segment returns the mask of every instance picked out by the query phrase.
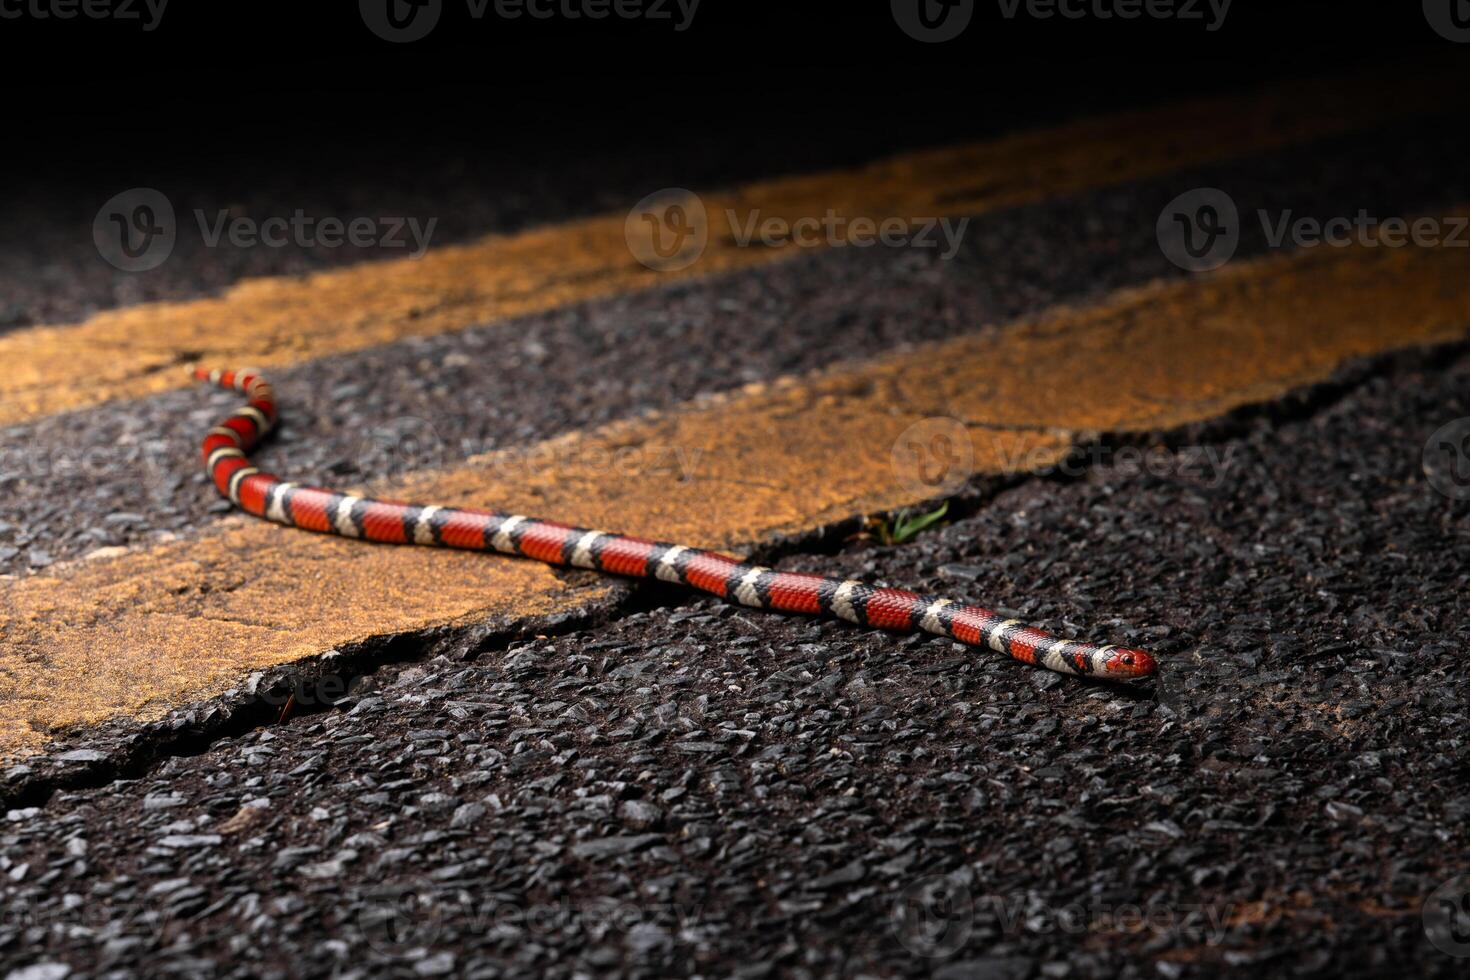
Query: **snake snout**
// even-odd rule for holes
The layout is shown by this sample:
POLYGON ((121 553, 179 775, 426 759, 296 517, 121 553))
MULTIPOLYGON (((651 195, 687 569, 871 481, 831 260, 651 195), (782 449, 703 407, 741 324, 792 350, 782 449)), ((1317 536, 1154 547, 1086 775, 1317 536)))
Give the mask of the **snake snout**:
POLYGON ((1131 679, 1152 676, 1157 670, 1157 664, 1149 654, 1141 650, 1129 648, 1118 648, 1111 652, 1104 664, 1104 670, 1107 676, 1122 679, 1131 679))

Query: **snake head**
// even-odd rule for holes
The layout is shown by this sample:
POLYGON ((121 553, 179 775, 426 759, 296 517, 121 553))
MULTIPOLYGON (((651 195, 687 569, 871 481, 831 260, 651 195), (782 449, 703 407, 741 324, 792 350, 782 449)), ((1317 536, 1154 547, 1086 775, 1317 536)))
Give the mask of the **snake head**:
POLYGON ((1117 647, 1108 652, 1102 663, 1102 675, 1110 679, 1119 680, 1128 680, 1151 676, 1157 671, 1156 661, 1147 653, 1141 650, 1122 647, 1117 647))

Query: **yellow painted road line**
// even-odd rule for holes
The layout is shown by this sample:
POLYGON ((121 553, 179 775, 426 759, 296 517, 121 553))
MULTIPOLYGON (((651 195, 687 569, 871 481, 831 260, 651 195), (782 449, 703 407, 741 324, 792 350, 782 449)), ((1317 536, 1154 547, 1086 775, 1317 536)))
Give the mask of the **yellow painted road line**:
MULTIPOLYGON (((417 475, 391 489, 402 500, 492 507, 703 546, 728 548, 931 495, 896 446, 915 423, 962 427, 978 473, 1032 469, 1059 459, 1079 431, 1149 429, 1203 419, 1323 378, 1346 358, 1463 335, 1470 324, 1470 264, 1462 249, 1321 249, 1228 266, 1213 276, 1123 290, 1087 308, 1061 308, 1005 327, 853 366, 751 387, 667 413, 564 436, 525 452, 501 451, 449 471, 417 475)), ((78 563, 37 576, 0 582, 0 757, 14 757, 45 744, 49 730, 126 714, 144 718, 236 683, 243 672, 376 635, 475 617, 531 616, 590 599, 607 587, 581 573, 572 581, 537 563, 482 554, 368 545, 233 517, 203 535, 112 559, 78 563)), ((283 390, 283 410, 289 414, 293 393, 283 390)))
POLYGON ((626 214, 609 215, 431 251, 422 258, 372 263, 296 278, 269 278, 244 281, 215 299, 149 304, 103 312, 80 324, 30 329, 0 337, 0 426, 127 395, 137 396, 178 387, 186 362, 283 365, 653 286, 672 277, 701 276, 757 266, 792 253, 794 246, 739 246, 725 213, 733 210, 742 229, 752 218, 823 219, 829 210, 848 218, 932 218, 971 215, 1331 135, 1428 108, 1444 111, 1462 90, 1431 77, 1406 78, 1395 76, 1285 84, 1271 93, 1207 100, 1065 124, 1053 128, 966 146, 907 154, 862 168, 760 182, 731 193, 704 195, 710 240, 700 259, 681 271, 653 271, 633 259, 625 234, 626 214))

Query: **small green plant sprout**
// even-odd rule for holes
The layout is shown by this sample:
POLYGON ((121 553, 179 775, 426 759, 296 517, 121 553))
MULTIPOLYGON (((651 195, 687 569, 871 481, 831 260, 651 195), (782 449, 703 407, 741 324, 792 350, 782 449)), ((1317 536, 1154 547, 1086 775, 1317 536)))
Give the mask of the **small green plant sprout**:
POLYGON ((947 513, 948 501, 944 501, 936 510, 916 515, 908 507, 896 513, 891 520, 882 520, 877 527, 878 536, 884 545, 896 545, 905 543, 923 531, 938 523, 947 513))

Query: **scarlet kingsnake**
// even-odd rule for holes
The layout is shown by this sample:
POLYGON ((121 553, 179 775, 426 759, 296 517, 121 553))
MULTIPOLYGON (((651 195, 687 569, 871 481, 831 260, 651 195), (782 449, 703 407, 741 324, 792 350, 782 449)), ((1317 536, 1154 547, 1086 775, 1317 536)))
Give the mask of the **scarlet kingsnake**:
POLYGON ((248 403, 207 433, 201 446, 208 474, 222 495, 249 513, 280 524, 378 542, 426 545, 497 552, 626 576, 650 578, 691 586, 752 608, 837 617, 859 625, 901 631, 920 630, 1003 653, 1021 661, 1069 675, 1092 675, 1115 680, 1144 677, 1155 673, 1155 661, 1142 650, 1061 640, 985 609, 899 590, 817 575, 776 571, 705 550, 587 529, 502 512, 390 502, 288 483, 253 467, 245 455, 276 423, 277 413, 272 386, 256 372, 195 370, 196 379, 246 393, 248 403))

